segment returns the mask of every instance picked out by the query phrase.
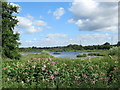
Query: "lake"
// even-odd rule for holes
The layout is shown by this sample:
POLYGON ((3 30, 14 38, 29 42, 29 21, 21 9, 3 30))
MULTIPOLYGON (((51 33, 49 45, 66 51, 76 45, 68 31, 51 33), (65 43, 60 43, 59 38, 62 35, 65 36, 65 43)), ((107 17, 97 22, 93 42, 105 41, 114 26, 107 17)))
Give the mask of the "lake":
MULTIPOLYGON (((92 52, 57 52, 61 54, 54 54, 54 52, 50 52, 50 56, 51 55, 55 57, 64 58, 77 58, 76 55, 81 54, 87 54, 92 52)), ((19 53, 23 55, 34 54, 40 54, 40 52, 26 52, 24 53, 19 53)), ((81 57, 84 58, 86 57, 81 57)))

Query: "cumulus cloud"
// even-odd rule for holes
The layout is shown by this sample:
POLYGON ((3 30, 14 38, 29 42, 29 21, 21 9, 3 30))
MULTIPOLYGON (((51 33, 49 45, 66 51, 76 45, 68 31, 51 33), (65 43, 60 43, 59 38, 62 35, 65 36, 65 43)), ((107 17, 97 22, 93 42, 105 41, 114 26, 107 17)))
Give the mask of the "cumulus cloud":
POLYGON ((55 9, 57 10, 53 12, 53 16, 54 15, 56 19, 60 19, 62 15, 63 16, 65 13, 65 12, 64 8, 57 8, 59 9, 55 9))
POLYGON ((50 27, 46 24, 48 23, 42 20, 35 20, 34 17, 33 17, 29 15, 28 15, 25 17, 18 16, 17 18, 18 20, 19 21, 17 26, 16 26, 14 31, 17 32, 22 31, 20 30, 24 30, 24 32, 29 33, 35 33, 43 30, 43 27, 46 28, 50 27))
POLYGON ((91 0, 86 0, 88 1, 83 0, 79 0, 81 1, 79 3, 77 0, 73 0, 75 1, 73 2, 71 8, 68 9, 73 13, 74 17, 75 24, 78 26, 80 30, 93 31, 113 31, 111 32, 117 31, 117 18, 118 20, 117 14, 118 10, 117 12, 118 5, 117 7, 117 1, 116 3, 112 2, 98 2, 91 0))
POLYGON ((41 26, 47 26, 47 23, 46 22, 41 20, 38 20, 34 22, 36 24, 34 25, 41 26))
POLYGON ((65 34, 56 33, 54 34, 49 34, 45 37, 48 39, 52 39, 61 38, 66 38, 68 36, 65 34))
POLYGON ((74 23, 75 22, 73 18, 70 19, 66 22, 70 23, 74 23))
POLYGON ((92 34, 81 34, 77 36, 72 38, 68 38, 68 36, 63 34, 59 35, 60 34, 49 34, 45 36, 45 35, 40 36, 43 37, 47 37, 47 36, 50 38, 39 39, 35 40, 37 39, 33 40, 35 39, 31 40, 27 40, 27 43, 24 42, 26 41, 22 41, 22 46, 29 46, 27 45, 31 46, 35 45, 36 46, 44 47, 59 46, 63 46, 71 44, 76 44, 81 45, 79 44, 84 45, 100 45, 105 43, 106 42, 113 43, 111 44, 116 44, 118 40, 118 36, 110 36, 112 35, 108 33, 104 34, 98 33, 94 33, 92 34), (57 38, 65 38, 64 40, 58 39, 57 41, 57 38), (111 39, 112 37, 112 41, 111 39))

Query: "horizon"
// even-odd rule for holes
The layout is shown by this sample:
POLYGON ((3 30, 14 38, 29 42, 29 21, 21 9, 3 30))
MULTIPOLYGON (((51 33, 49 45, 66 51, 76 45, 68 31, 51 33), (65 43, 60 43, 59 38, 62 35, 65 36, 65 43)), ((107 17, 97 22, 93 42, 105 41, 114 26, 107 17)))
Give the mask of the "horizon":
POLYGON ((81 44, 82 46, 95 45, 101 45, 105 43, 106 42, 108 42, 113 45, 117 43, 118 41, 118 31, 117 27, 118 22, 117 21, 118 17, 117 15, 118 13, 117 8, 118 10, 117 2, 113 3, 114 2, 106 2, 102 3, 100 2, 96 2, 92 0, 89 0, 89 2, 85 2, 84 0, 81 0, 81 2, 76 2, 76 0, 72 1, 74 2, 14 2, 10 4, 15 5, 16 5, 21 7, 18 14, 14 14, 16 15, 18 20, 19 20, 18 26, 16 26, 14 32, 19 32, 20 34, 20 42, 22 43, 19 47, 19 48, 24 47, 33 47, 31 46, 38 47, 49 47, 66 46, 70 44, 81 44))

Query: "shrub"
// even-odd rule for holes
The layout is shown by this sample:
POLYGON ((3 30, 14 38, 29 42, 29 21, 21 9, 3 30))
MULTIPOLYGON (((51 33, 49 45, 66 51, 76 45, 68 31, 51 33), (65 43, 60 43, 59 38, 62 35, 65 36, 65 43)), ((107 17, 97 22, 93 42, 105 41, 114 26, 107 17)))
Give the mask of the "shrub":
POLYGON ((79 57, 86 57, 88 55, 84 54, 81 55, 82 54, 80 54, 76 56, 79 57))
POLYGON ((112 47, 111 49, 110 47, 109 54, 109 55, 114 56, 112 55, 119 56, 120 52, 120 47, 112 47))
POLYGON ((47 51, 43 50, 42 52, 41 50, 41 54, 45 55, 49 55, 51 54, 47 51))
POLYGON ((106 53, 89 53, 88 56, 106 56, 108 54, 106 53))
POLYGON ((60 54, 62 53, 55 52, 52 54, 60 54))

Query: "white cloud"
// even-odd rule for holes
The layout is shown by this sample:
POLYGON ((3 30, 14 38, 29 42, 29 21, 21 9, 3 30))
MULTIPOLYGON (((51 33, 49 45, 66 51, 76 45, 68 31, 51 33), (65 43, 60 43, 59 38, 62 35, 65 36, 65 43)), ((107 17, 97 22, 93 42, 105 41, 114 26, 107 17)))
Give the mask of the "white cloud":
POLYGON ((42 16, 40 16, 40 19, 44 19, 44 17, 42 16))
POLYGON ((38 20, 34 22, 35 25, 40 26, 47 26, 47 23, 46 22, 41 20, 38 20))
POLYGON ((100 31, 104 32, 105 31, 109 31, 116 32, 117 30, 117 23, 118 17, 117 14, 118 16, 117 12, 118 14, 117 7, 118 9, 117 2, 116 3, 112 2, 111 3, 109 2, 96 2, 92 0, 86 0, 88 1, 83 0, 79 0, 81 1, 79 3, 77 0, 73 0, 75 1, 73 2, 71 8, 68 9, 73 13, 74 17, 75 24, 79 27, 80 30, 93 31, 100 31))
POLYGON ((62 15, 63 16, 65 13, 65 12, 64 8, 57 8, 59 9, 55 9, 57 10, 53 12, 53 15, 57 18, 55 19, 60 19, 62 15))
POLYGON ((49 34, 45 36, 45 35, 40 36, 43 37, 47 37, 48 35, 48 38, 40 39, 27 40, 27 42, 26 44, 23 40, 22 42, 22 46, 28 46, 26 45, 32 46, 34 44, 36 46, 44 47, 48 46, 46 47, 53 46, 51 47, 56 46, 63 46, 71 44, 76 44, 81 45, 79 44, 86 45, 100 45, 105 43, 106 42, 113 43, 111 44, 116 44, 118 40, 118 36, 116 35, 110 36, 112 35, 108 33, 104 34, 96 33, 92 33, 94 34, 81 34, 73 38, 67 38, 69 37, 65 34, 49 34), (64 39, 58 39, 56 38, 66 38, 64 39))
POLYGON ((49 40, 53 39, 62 38, 66 38, 68 36, 65 34, 56 33, 54 34, 49 34, 46 36, 47 40, 51 39, 49 40))
POLYGON ((70 19, 66 22, 70 23, 74 23, 75 22, 73 18, 70 19))
POLYGON ((50 10, 48 10, 48 14, 51 14, 53 12, 50 10))
POLYGON ((48 23, 42 20, 35 20, 34 17, 33 17, 29 15, 25 16, 27 17, 22 17, 18 16, 17 18, 19 22, 18 21, 18 25, 16 26, 14 31, 17 32, 21 31, 22 30, 24 32, 31 33, 35 33, 43 30, 43 26, 45 28, 51 27, 46 24, 48 23))

